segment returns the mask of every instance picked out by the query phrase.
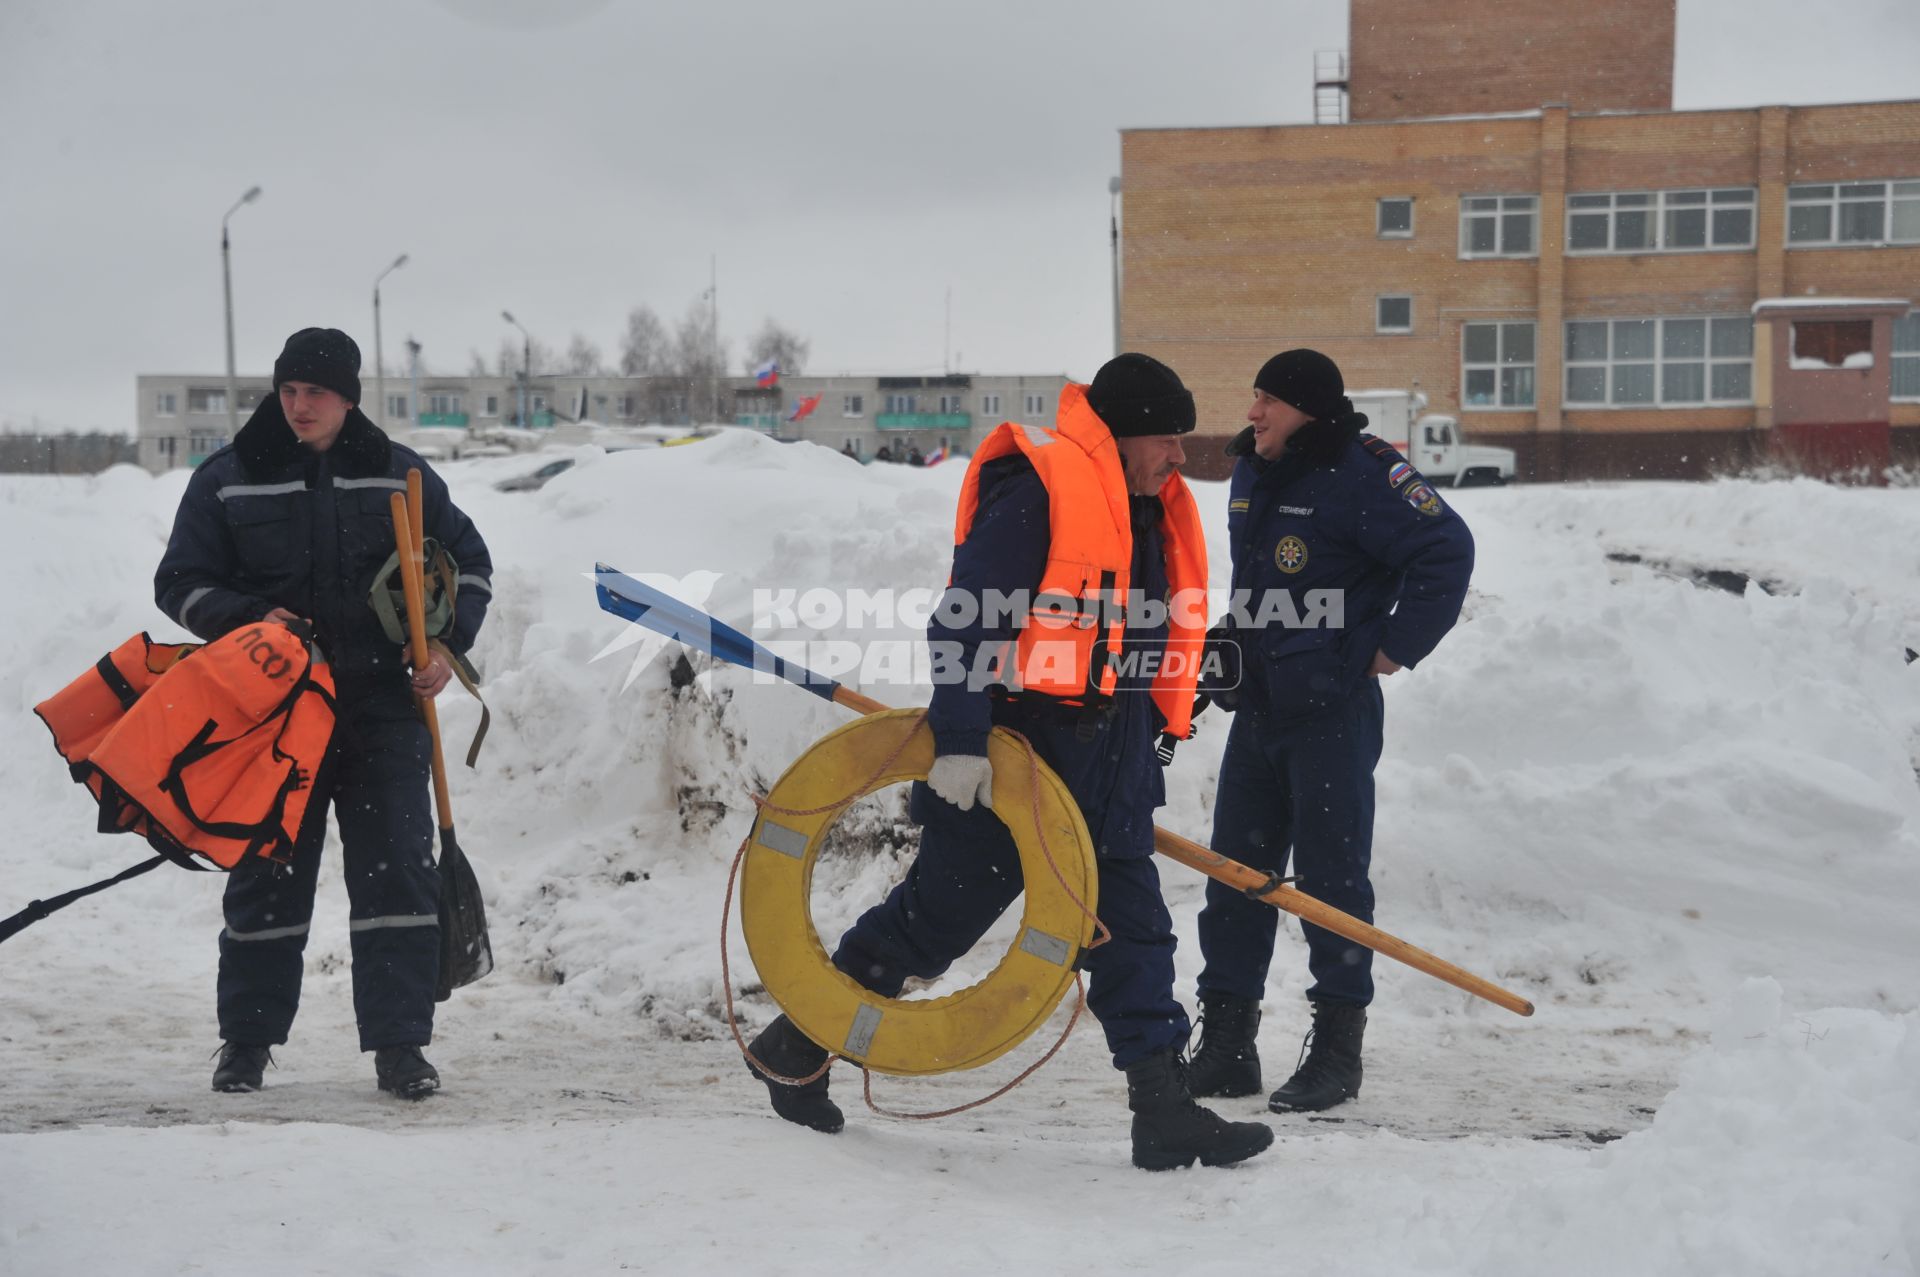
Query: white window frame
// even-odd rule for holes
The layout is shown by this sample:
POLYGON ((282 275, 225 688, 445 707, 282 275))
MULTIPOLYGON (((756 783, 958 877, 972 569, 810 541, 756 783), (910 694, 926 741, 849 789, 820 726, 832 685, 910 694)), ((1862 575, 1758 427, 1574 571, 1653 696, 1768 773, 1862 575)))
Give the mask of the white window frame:
POLYGON ((1912 178, 1792 184, 1788 189, 1784 232, 1788 249, 1821 248, 1869 248, 1920 243, 1920 181, 1912 178), (1879 205, 1878 234, 1873 238, 1840 238, 1841 215, 1846 208, 1879 205), (1794 214, 1797 209, 1825 209, 1827 224, 1823 237, 1795 237, 1794 214), (1905 235, 1895 236, 1893 222, 1897 206, 1904 206, 1913 220, 1912 229, 1905 235))
POLYGON ((615 399, 615 415, 621 420, 631 420, 635 417, 636 396, 629 392, 618 395, 615 399))
POLYGON ((176 392, 156 392, 155 403, 155 415, 161 417, 172 417, 177 415, 178 400, 176 392))
POLYGON ((939 413, 944 414, 956 414, 965 412, 965 395, 956 393, 939 396, 939 413))
POLYGON ((894 392, 886 395, 884 402, 884 412, 890 415, 911 414, 918 412, 918 396, 912 393, 902 392, 894 392))
POLYGON ((225 389, 215 388, 188 388, 187 393, 187 410, 189 414, 208 415, 220 415, 227 413, 227 398, 225 389), (201 405, 196 407, 193 400, 196 395, 201 397, 201 405))
POLYGON ((1893 321, 1892 352, 1892 399, 1901 402, 1920 402, 1920 311, 1916 311, 1893 321), (1909 383, 1908 393, 1901 393, 1900 384, 1903 379, 1909 383))
POLYGON ((500 396, 490 394, 483 397, 483 410, 479 415, 485 418, 497 418, 500 413, 500 396))
POLYGON ((385 415, 386 419, 399 420, 408 418, 408 396, 404 393, 389 393, 386 397, 387 401, 385 415))
POLYGON ((529 393, 528 409, 529 415, 537 413, 550 411, 547 395, 543 393, 529 393))
POLYGON ((1001 396, 997 393, 983 393, 980 397, 980 405, 979 412, 984 417, 997 417, 1001 411, 1001 396))
POLYGON ((1567 255, 1578 256, 1751 251, 1756 245, 1757 199, 1755 188, 1691 188, 1675 190, 1569 193, 1564 228, 1567 255), (1677 216, 1696 211, 1703 213, 1703 244, 1682 246, 1673 243, 1672 225, 1677 216), (1649 221, 1650 240, 1647 244, 1621 246, 1618 237, 1621 216, 1644 213, 1649 221), (1575 247, 1575 221, 1587 221, 1604 217, 1607 230, 1606 245, 1595 247, 1575 247), (1742 240, 1717 240, 1718 213, 1746 212, 1746 237, 1742 240))
POLYGON ((1409 294, 1382 294, 1375 297, 1375 332, 1379 334, 1409 334, 1414 331, 1413 308, 1413 297, 1409 294), (1405 324, 1400 326, 1388 326, 1383 313, 1383 304, 1390 301, 1405 301, 1407 308, 1407 316, 1405 324))
POLYGON ((1536 258, 1539 251, 1539 198, 1537 194, 1473 194, 1460 197, 1458 255, 1460 259, 1536 258), (1507 247, 1507 228, 1509 219, 1522 216, 1529 228, 1529 247, 1522 251, 1513 251, 1507 247), (1495 248, 1491 251, 1477 251, 1472 248, 1472 225, 1480 221, 1491 221, 1494 228, 1495 248), (1492 207, 1482 207, 1491 201, 1492 207))
POLYGON ((1537 404, 1538 331, 1535 319, 1474 322, 1463 324, 1461 332, 1461 408, 1467 411, 1534 411, 1537 404), (1471 330, 1488 327, 1496 329, 1496 356, 1493 362, 1469 361, 1467 357, 1471 330), (1491 403, 1475 403, 1468 400, 1468 387, 1472 373, 1492 371, 1495 401, 1491 403), (1532 330, 1533 357, 1524 361, 1507 359, 1510 332, 1520 328, 1532 330), (1527 400, 1508 399, 1508 371, 1518 374, 1521 369, 1526 370, 1527 400))
POLYGON ((1044 419, 1046 415, 1046 398, 1045 394, 1029 393, 1025 395, 1025 412, 1028 418, 1044 419))
POLYGON ((1750 406, 1753 402, 1753 349, 1751 316, 1713 315, 1709 316, 1615 317, 1567 320, 1563 332, 1563 406, 1569 410, 1629 410, 1690 409, 1725 406, 1750 406), (1653 398, 1643 401, 1617 402, 1616 367, 1651 368, 1653 398), (1697 364, 1702 368, 1702 398, 1668 400, 1667 388, 1667 366, 1697 364), (1699 357, 1668 354, 1667 325, 1685 322, 1705 322, 1704 343, 1699 357), (1652 351, 1646 357, 1623 357, 1617 353, 1616 325, 1653 323, 1652 351), (1607 354, 1605 358, 1575 357, 1574 325, 1603 324, 1607 326, 1607 354), (1719 367, 1743 367, 1748 370, 1746 395, 1734 399, 1714 395, 1714 370, 1719 367), (1714 341, 1716 325, 1748 325, 1747 353, 1736 355, 1716 355, 1714 341), (1575 399, 1573 388, 1575 370, 1603 369, 1604 399, 1575 399))
POLYGON ((463 398, 458 392, 429 392, 428 397, 428 415, 453 415, 463 412, 463 398))
POLYGON ((842 412, 843 418, 857 419, 865 417, 864 404, 864 396, 860 394, 847 394, 842 396, 842 412))
POLYGON ((1415 233, 1415 199, 1409 195, 1401 197, 1380 197, 1376 202, 1376 237, 1384 239, 1412 239, 1415 233), (1384 214, 1388 204, 1405 204, 1407 212, 1407 227, 1403 230, 1389 230, 1384 226, 1385 219, 1384 214))

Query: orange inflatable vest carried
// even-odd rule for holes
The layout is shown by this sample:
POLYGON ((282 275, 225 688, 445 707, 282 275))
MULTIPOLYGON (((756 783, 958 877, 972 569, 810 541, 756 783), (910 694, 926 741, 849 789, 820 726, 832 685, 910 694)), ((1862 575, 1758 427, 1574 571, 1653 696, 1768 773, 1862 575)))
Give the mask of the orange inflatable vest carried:
POLYGON ((0 941, 68 903, 169 860, 188 868, 232 868, 250 856, 289 860, 336 722, 331 671, 304 631, 264 621, 241 627, 207 645, 154 643, 144 632, 129 639, 57 694, 35 707, 76 781, 86 786, 99 804, 99 831, 142 835, 159 855, 116 877, 48 901, 38 901, 0 924, 0 941))

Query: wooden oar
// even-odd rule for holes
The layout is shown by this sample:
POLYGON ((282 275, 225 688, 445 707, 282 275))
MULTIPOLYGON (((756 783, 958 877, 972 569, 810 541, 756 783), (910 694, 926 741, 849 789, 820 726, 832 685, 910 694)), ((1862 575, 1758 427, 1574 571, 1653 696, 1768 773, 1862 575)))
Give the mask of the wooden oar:
MULTIPOLYGON (((1155 851, 1255 898, 1524 1017, 1533 1015, 1532 1003, 1493 983, 1249 867, 1172 832, 1155 827, 1155 851)), ((774 655, 748 636, 705 613, 610 568, 599 564, 595 574, 601 608, 725 661, 773 674, 861 715, 886 711, 886 704, 774 655)))

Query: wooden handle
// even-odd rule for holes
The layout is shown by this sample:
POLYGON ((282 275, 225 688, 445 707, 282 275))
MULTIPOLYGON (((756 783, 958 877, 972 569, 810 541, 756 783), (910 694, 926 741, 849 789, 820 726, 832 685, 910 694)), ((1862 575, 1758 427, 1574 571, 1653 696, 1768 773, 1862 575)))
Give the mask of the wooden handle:
MULTIPOLYGON (((1534 1008, 1530 1002, 1455 965, 1291 887, 1283 885, 1251 896, 1522 1016, 1532 1016, 1534 1008)), ((1269 881, 1268 876, 1177 834, 1155 826, 1155 851, 1249 895, 1269 881)), ((844 686, 836 687, 832 699, 837 704, 863 714, 883 712, 890 706, 844 686)))
MULTIPOLYGON (((415 671, 425 668, 430 658, 425 629, 424 592, 420 543, 417 530, 420 525, 407 497, 395 491, 389 500, 406 605, 410 648, 415 671)), ((435 702, 416 693, 415 700, 429 732, 431 745, 431 769, 439 829, 452 831, 453 818, 435 702)), ((409 471, 409 494, 417 493, 421 483, 418 469, 409 471)))

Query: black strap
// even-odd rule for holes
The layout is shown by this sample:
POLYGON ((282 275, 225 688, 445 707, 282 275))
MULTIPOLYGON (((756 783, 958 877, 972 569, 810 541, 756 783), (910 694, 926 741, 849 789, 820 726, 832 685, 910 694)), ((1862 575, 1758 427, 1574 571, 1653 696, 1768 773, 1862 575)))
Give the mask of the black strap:
POLYGON ((139 694, 113 663, 109 653, 96 663, 96 671, 119 700, 124 710, 130 710, 138 699, 139 694))
POLYGON ((24 909, 0 923, 0 943, 36 922, 82 898, 149 871, 166 862, 168 858, 163 855, 156 855, 151 859, 137 864, 110 878, 62 894, 46 900, 34 900, 24 909))

